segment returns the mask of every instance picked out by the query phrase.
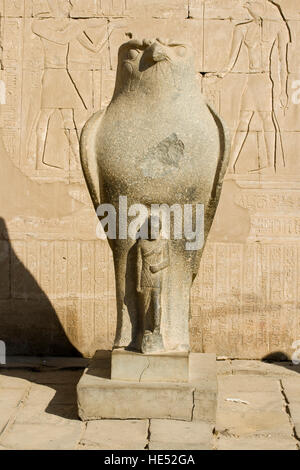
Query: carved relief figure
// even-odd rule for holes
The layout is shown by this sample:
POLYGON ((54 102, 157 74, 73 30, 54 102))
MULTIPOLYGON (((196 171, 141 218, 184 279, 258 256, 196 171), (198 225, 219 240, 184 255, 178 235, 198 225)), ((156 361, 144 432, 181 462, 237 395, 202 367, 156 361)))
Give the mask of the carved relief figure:
POLYGON ((161 220, 157 217, 150 217, 148 223, 149 226, 155 228, 154 233, 150 234, 149 239, 142 239, 138 240, 137 253, 137 292, 141 294, 141 320, 143 340, 142 341, 142 352, 145 353, 164 351, 163 341, 161 333, 162 303, 163 275, 165 271, 170 266, 168 241, 161 238, 161 220))
POLYGON ((242 47, 246 48, 249 60, 249 70, 241 101, 239 123, 233 143, 229 171, 234 173, 242 149, 247 137, 254 114, 258 116, 261 126, 261 131, 259 135, 260 159, 257 170, 261 170, 265 168, 276 170, 277 162, 276 141, 278 136, 281 147, 283 162, 284 158, 279 125, 274 111, 273 92, 275 82, 278 78, 272 75, 271 65, 274 51, 278 50, 280 70, 280 105, 284 110, 288 106, 287 83, 288 74, 287 53, 287 48, 290 41, 290 35, 288 27, 278 7, 267 0, 242 0, 242 5, 250 13, 251 20, 236 25, 234 30, 229 61, 224 72, 218 73, 218 77, 223 78, 234 68, 241 51, 242 47))
POLYGON ((89 20, 88 27, 95 27, 100 30, 99 39, 95 43, 90 39, 85 30, 87 22, 83 20, 74 20, 69 18, 74 2, 67 0, 48 0, 50 10, 54 17, 50 19, 35 20, 32 25, 33 32, 41 38, 44 51, 44 71, 42 81, 41 109, 37 121, 36 131, 37 135, 36 155, 37 169, 43 169, 45 164, 44 159, 47 134, 50 119, 56 110, 60 111, 63 120, 65 132, 70 144, 74 164, 78 151, 79 135, 78 137, 74 115, 74 109, 88 109, 70 73, 68 66, 68 59, 70 42, 77 39, 80 44, 90 51, 95 52, 100 52, 106 43, 112 31, 112 26, 105 24, 101 26, 97 20, 89 20))

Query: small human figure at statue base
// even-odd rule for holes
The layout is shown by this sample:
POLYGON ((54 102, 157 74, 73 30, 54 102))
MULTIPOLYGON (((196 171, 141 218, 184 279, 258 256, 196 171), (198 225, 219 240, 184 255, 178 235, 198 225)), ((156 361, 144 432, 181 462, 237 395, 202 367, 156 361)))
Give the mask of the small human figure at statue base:
POLYGON ((147 353, 162 352, 165 350, 161 330, 162 307, 163 272, 167 269, 170 263, 168 241, 161 238, 161 220, 155 216, 151 216, 148 220, 148 227, 151 233, 147 239, 140 239, 138 242, 137 254, 138 258, 137 263, 138 270, 137 277, 137 292, 140 293, 141 315, 141 322, 143 329, 143 335, 141 349, 142 353, 147 353))

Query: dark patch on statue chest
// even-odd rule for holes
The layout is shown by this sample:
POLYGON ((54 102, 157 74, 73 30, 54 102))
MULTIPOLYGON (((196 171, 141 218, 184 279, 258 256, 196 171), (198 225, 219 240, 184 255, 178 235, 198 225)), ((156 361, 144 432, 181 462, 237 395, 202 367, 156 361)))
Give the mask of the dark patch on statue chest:
POLYGON ((160 142, 157 146, 150 148, 146 154, 142 158, 141 169, 145 177, 155 178, 164 176, 171 171, 175 169, 179 169, 184 156, 184 144, 174 132, 168 137, 160 142))

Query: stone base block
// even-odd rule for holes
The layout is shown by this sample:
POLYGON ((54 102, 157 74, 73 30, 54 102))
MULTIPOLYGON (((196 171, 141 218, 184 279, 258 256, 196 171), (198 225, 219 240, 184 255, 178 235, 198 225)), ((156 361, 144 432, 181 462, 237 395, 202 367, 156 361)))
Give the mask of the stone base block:
POLYGON ((189 382, 189 354, 183 352, 151 354, 142 354, 124 350, 125 349, 117 349, 112 352, 112 362, 111 379, 120 381, 143 382, 189 382))
POLYGON ((128 381, 111 379, 111 352, 97 352, 90 365, 85 371, 77 387, 79 417, 84 421, 103 419, 170 419, 188 421, 203 421, 215 424, 216 415, 217 393, 216 355, 212 354, 190 354, 189 361, 189 381, 185 383, 128 381))

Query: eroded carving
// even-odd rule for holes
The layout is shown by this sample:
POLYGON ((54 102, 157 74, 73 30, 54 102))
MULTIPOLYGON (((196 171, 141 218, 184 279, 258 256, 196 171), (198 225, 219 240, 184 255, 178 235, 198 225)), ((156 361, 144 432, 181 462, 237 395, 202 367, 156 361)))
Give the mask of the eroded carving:
POLYGON ((142 337, 142 342, 141 349, 143 353, 159 352, 164 350, 163 338, 161 333, 162 305, 162 293, 163 287, 167 288, 168 282, 163 279, 165 270, 170 266, 169 251, 168 241, 161 238, 161 219, 152 217, 148 221, 148 226, 149 239, 142 239, 138 240, 137 253, 137 292, 141 294, 140 316, 142 317, 140 334, 142 337), (152 237, 150 233, 149 226, 154 228, 152 237))
POLYGON ((37 138, 36 153, 36 169, 43 169, 45 164, 52 166, 44 161, 46 141, 50 118, 56 110, 60 111, 63 121, 65 133, 69 141, 72 157, 71 167, 76 168, 76 164, 78 152, 78 134, 74 114, 74 109, 87 109, 87 105, 76 84, 69 69, 69 56, 70 42, 76 40, 89 51, 100 53, 113 30, 113 26, 105 24, 101 26, 97 20, 88 23, 88 28, 96 28, 100 30, 98 39, 94 42, 88 35, 86 21, 70 20, 70 14, 73 7, 70 1, 52 0, 48 2, 50 10, 54 17, 50 19, 36 19, 32 25, 32 30, 42 41, 44 53, 44 70, 42 81, 41 110, 37 118, 36 131, 37 138))
POLYGON ((243 48, 248 52, 249 69, 241 99, 239 121, 232 147, 229 171, 234 173, 243 147, 250 129, 254 116, 258 117, 260 124, 261 130, 258 134, 259 159, 257 167, 250 171, 269 169, 276 171, 279 156, 282 160, 280 165, 285 165, 281 133, 274 107, 273 95, 275 82, 278 82, 278 77, 273 73, 272 60, 276 49, 278 53, 280 77, 279 76, 280 98, 280 105, 285 110, 288 105, 287 82, 288 75, 287 48, 290 38, 289 28, 277 5, 267 0, 242 0, 241 5, 250 13, 250 20, 235 25, 229 60, 223 71, 216 76, 223 78, 232 71, 243 48))

